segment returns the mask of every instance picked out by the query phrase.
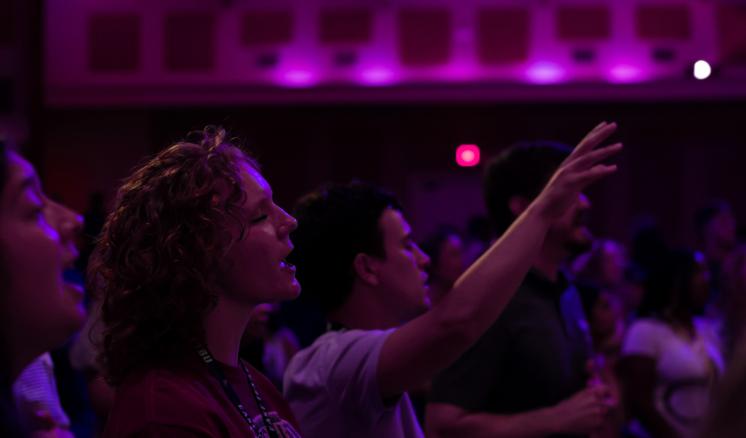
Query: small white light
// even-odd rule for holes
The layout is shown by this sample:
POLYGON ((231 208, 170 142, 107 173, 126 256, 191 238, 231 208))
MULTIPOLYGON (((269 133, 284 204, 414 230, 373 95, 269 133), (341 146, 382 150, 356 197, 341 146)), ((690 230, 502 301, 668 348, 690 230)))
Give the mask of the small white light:
POLYGON ((698 61, 694 63, 693 73, 695 78, 699 80, 703 80, 708 78, 711 75, 712 71, 710 64, 706 61, 702 60, 698 60, 698 61))

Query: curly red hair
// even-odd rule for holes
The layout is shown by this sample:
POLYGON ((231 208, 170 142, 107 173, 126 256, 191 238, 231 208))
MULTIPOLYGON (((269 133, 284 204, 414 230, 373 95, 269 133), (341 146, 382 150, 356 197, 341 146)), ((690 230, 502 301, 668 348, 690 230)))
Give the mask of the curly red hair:
POLYGON ((243 229, 245 222, 240 209, 246 196, 242 186, 242 162, 257 168, 257 164, 233 141, 227 143, 225 130, 209 126, 202 131, 189 134, 186 140, 172 145, 134 171, 119 189, 113 211, 108 217, 89 265, 89 283, 102 301, 102 321, 104 325, 100 359, 110 382, 116 385, 132 372, 177 363, 192 352, 194 343, 203 340, 202 318, 216 303, 216 277, 223 257, 233 241, 242 237, 231 236, 225 224, 236 220, 243 229))

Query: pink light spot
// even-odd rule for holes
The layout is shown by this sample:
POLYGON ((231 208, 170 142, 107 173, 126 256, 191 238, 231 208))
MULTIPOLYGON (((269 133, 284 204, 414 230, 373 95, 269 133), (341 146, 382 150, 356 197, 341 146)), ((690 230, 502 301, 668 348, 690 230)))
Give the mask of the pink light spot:
POLYGON ((556 63, 542 61, 532 64, 525 72, 526 79, 530 82, 538 84, 550 84, 562 81, 565 78, 566 70, 556 63))
POLYGON ((459 166, 464 167, 472 167, 478 165, 480 161, 480 151, 479 147, 475 144, 463 144, 457 147, 456 154, 456 161, 459 166))

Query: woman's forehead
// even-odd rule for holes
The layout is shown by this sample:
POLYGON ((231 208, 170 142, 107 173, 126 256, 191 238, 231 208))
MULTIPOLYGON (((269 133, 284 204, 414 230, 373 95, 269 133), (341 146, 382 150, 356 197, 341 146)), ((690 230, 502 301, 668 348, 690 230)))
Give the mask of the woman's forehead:
POLYGON ((273 195, 271 187, 258 169, 248 163, 241 163, 241 176, 243 188, 246 194, 245 206, 249 211, 253 211, 259 208, 261 204, 267 200, 271 200, 273 195))

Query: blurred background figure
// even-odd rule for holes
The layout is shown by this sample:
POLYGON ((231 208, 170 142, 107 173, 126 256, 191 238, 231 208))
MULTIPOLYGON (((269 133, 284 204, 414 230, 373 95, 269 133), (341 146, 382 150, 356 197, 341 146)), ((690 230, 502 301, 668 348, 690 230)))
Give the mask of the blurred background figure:
POLYGON ((436 305, 447 292, 451 289, 458 278, 464 271, 466 267, 464 242, 459 232, 455 227, 443 225, 425 240, 421 243, 421 248, 430 258, 431 262, 428 268, 428 294, 432 305, 436 305))
POLYGON ((631 325, 623 345, 618 367, 627 412, 631 419, 630 430, 631 436, 665 438, 694 436, 709 406, 710 390, 724 369, 717 330, 710 321, 696 316, 707 302, 709 287, 706 264, 700 253, 679 250, 671 252, 658 262, 647 278, 645 295, 639 313, 640 318, 631 325))
POLYGON ((744 344, 744 334, 746 334, 746 246, 739 246, 728 255, 723 264, 722 279, 722 296, 720 300, 723 314, 721 335, 723 339, 724 352, 727 359, 731 358, 740 345, 744 344))
MULTIPOLYGON (((88 404, 87 413, 92 416, 87 423, 79 427, 87 427, 87 431, 78 431, 78 437, 97 436, 102 431, 109 413, 113 405, 115 396, 114 388, 106 382, 102 365, 98 360, 99 351, 98 347, 103 340, 103 325, 101 321, 101 300, 97 299, 89 303, 89 317, 84 326, 70 345, 68 356, 71 370, 82 376, 84 391, 82 395, 79 387, 75 388, 80 396, 84 396, 88 404)), ((81 411, 86 412, 85 407, 81 411)))
POLYGON ((625 280, 625 275, 628 265, 626 250, 620 243, 610 239, 596 239, 591 250, 577 257, 573 263, 572 270, 578 281, 583 283, 595 285, 597 287, 612 292, 616 292, 622 287, 625 280))
POLYGON ((478 215, 470 218, 466 227, 466 233, 464 237, 464 260, 465 266, 469 266, 478 258, 483 254, 495 238, 489 220, 486 216, 478 215))
POLYGON ((739 344, 736 349, 733 360, 729 363, 729 368, 718 385, 715 398, 709 407, 707 419, 698 437, 703 438, 740 438, 746 436, 746 416, 743 408, 746 404, 746 344, 739 344))
POLYGON ((704 256, 709 273, 710 283, 710 296, 705 310, 709 316, 716 318, 722 317, 723 312, 721 296, 723 285, 723 264, 737 243, 736 226, 736 221, 729 203, 721 200, 716 200, 701 208, 695 213, 695 229, 699 247, 701 252, 704 256))
POLYGON ((50 353, 44 353, 25 368, 13 385, 13 392, 22 424, 28 425, 29 429, 37 431, 32 436, 54 436, 60 438, 70 438, 74 436, 70 431, 70 419, 63 409, 57 389, 57 383, 54 372, 54 366, 50 353))
MULTIPOLYGON (((577 257, 572 264, 572 270, 574 274, 587 320, 595 354, 595 368, 603 382, 607 384, 614 399, 619 401, 621 393, 615 370, 626 331, 625 310, 625 299, 628 292, 627 275, 629 267, 625 248, 620 243, 610 239, 596 239, 591 250, 577 257)), ((612 413, 613 418, 599 431, 594 434, 596 438, 621 436, 624 415, 622 407, 612 413)))

